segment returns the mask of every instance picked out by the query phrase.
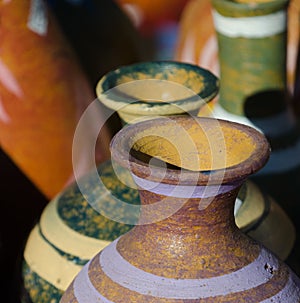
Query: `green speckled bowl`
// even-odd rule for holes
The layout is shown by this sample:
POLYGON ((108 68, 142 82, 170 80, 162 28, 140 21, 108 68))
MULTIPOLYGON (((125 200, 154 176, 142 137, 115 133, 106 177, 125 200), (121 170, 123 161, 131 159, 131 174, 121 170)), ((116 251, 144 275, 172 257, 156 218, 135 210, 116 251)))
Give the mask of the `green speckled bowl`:
POLYGON ((142 120, 156 116, 162 116, 188 113, 197 114, 201 107, 205 105, 209 102, 217 95, 219 88, 219 79, 208 70, 196 65, 174 61, 150 61, 148 62, 142 62, 121 67, 108 73, 101 78, 97 85, 96 90, 98 98, 104 105, 113 110, 117 111, 122 120, 126 123, 133 123, 133 121, 142 120))

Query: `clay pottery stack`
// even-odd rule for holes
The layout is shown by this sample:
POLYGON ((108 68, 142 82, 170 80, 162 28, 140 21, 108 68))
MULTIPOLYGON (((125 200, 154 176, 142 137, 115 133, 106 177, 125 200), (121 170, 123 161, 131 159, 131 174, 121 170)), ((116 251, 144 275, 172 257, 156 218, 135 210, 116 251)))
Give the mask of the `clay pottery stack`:
MULTIPOLYGON (((150 61, 121 67, 108 73, 99 82, 96 89, 99 100, 105 105, 118 113, 124 124, 136 122, 142 120, 151 119, 155 116, 167 116, 177 114, 197 115, 199 111, 211 114, 210 103, 216 96, 217 83, 213 75, 207 74, 207 70, 200 68, 196 65, 170 61, 150 61), (203 100, 190 94, 199 90, 203 91, 199 95, 203 100), (191 91, 180 85, 180 82, 193 90, 191 91), (203 72, 203 80, 201 75, 203 72)), ((247 180, 242 187, 235 205, 235 214, 236 222, 241 230, 248 235, 261 242, 284 260, 289 256, 295 243, 295 229, 290 219, 274 199, 264 192, 253 181, 247 180)))
MULTIPOLYGON (((57 195, 45 208, 38 223, 31 232, 25 246, 23 261, 23 285, 22 302, 49 303, 59 302, 62 294, 85 263, 97 253, 100 247, 104 247, 137 224, 140 212, 140 201, 132 179, 128 171, 119 166, 117 177, 111 162, 108 161, 93 169, 83 177, 78 177, 75 182, 70 185, 57 195), (123 183, 119 180, 120 175, 127 182, 123 183)), ((171 108, 174 114, 197 110, 217 94, 219 79, 208 71, 199 67, 165 62, 147 65, 141 65, 139 72, 140 78, 146 78, 145 68, 151 69, 152 75, 157 81, 161 78, 177 79, 177 83, 171 83, 172 87, 183 92, 182 96, 188 95, 188 100, 178 100, 171 107, 161 102, 152 107, 154 111, 151 111, 151 104, 146 102, 138 102, 144 104, 144 110, 139 113, 132 111, 130 123, 125 117, 120 107, 120 114, 129 124, 134 122, 134 114, 138 120, 143 116, 168 115, 171 108)), ((109 97, 107 88, 100 94, 100 87, 104 88, 112 85, 111 78, 120 84, 129 80, 124 73, 119 73, 122 78, 117 79, 115 72, 109 72, 98 86, 99 99, 103 100, 105 95, 109 97)), ((83 114, 74 137, 73 154, 80 150, 81 135, 79 136, 85 117, 89 120, 89 116, 83 114)), ((89 163, 94 163, 94 142, 90 142, 88 155, 92 155, 90 160, 86 158, 89 163)), ((100 100, 96 100, 86 109, 93 111, 100 100)), ((80 162, 75 162, 74 167, 75 177, 80 169, 80 162)), ((156 90, 162 92, 161 84, 156 90)), ((131 88, 121 84, 121 88, 131 88)), ((126 97, 127 105, 131 105, 126 97)), ((97 138, 97 131, 94 137, 97 138)), ((136 109, 140 106, 136 104, 136 109)))
POLYGON ((217 119, 186 116, 175 116, 148 120, 124 127, 111 142, 112 160, 131 172, 133 178, 138 188, 141 201, 141 214, 138 225, 104 248, 86 264, 70 285, 61 299, 61 303, 74 302, 113 302, 117 303, 142 302, 300 302, 300 280, 284 263, 263 246, 242 233, 235 223, 233 210, 239 189, 247 177, 260 169, 268 159, 270 151, 268 141, 260 132, 248 126, 217 119))

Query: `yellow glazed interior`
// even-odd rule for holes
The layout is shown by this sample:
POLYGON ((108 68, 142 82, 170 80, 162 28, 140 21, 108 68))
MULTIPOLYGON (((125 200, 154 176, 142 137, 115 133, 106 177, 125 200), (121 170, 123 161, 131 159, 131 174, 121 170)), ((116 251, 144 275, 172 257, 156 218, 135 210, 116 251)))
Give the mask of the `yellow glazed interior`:
POLYGON ((145 102, 171 102, 185 99, 193 96, 204 89, 204 77, 195 71, 187 70, 183 68, 178 68, 175 72, 151 74, 146 74, 141 72, 137 72, 122 76, 117 80, 118 89, 121 92, 129 96, 138 100, 142 100, 145 102), (130 85, 123 85, 126 83, 130 83, 130 85))
POLYGON ((236 165, 244 161, 249 158, 256 148, 256 144, 252 138, 246 133, 229 125, 220 123, 216 120, 207 124, 198 124, 196 120, 193 124, 184 126, 175 122, 170 125, 170 123, 162 125, 152 126, 145 130, 143 130, 135 135, 130 143, 134 150, 159 159, 167 163, 183 168, 194 171, 213 170, 222 169, 236 165))

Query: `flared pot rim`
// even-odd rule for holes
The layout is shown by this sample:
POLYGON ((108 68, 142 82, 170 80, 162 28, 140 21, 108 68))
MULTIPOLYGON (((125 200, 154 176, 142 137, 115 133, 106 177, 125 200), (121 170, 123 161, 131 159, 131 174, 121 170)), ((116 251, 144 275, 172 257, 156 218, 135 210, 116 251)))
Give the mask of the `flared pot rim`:
POLYGON ((188 185, 192 183, 198 185, 218 185, 235 182, 244 181, 248 176, 253 174, 262 168, 267 162, 271 152, 269 143, 265 136, 257 130, 249 126, 225 120, 208 117, 194 117, 186 115, 179 115, 175 116, 170 116, 166 118, 159 117, 154 119, 144 121, 131 125, 126 126, 117 133, 113 138, 110 145, 112 160, 116 162, 120 165, 128 169, 135 175, 141 178, 146 178, 151 181, 172 184, 177 184, 188 185), (188 123, 193 120, 207 125, 211 123, 218 123, 219 125, 231 128, 246 135, 253 141, 254 147, 250 154, 240 162, 221 168, 210 170, 198 170, 194 171, 183 168, 176 168, 153 166, 150 167, 148 163, 131 154, 132 145, 130 141, 134 139, 135 135, 144 131, 155 125, 162 125, 168 127, 169 121, 179 122, 183 120, 188 123))
MULTIPOLYGON (((96 93, 99 101, 109 108, 116 111, 141 116, 164 115, 173 115, 198 110, 204 105, 209 103, 218 94, 219 88, 219 78, 210 71, 196 64, 188 63, 172 60, 155 60, 151 61, 144 61, 118 67, 117 69, 113 70, 102 76, 96 86, 96 93), (131 77, 133 73, 137 73, 139 72, 145 76, 142 80, 151 79, 151 75, 167 72, 173 72, 177 69, 182 69, 188 72, 191 71, 204 79, 200 90, 194 92, 194 94, 185 99, 175 100, 171 102, 145 102, 142 100, 134 100, 123 98, 117 99, 114 95, 110 93, 117 86, 121 84, 125 84, 141 79, 136 79, 132 78, 130 82, 128 79, 123 83, 119 82, 122 76, 127 76, 131 77)), ((185 83, 174 82, 174 84, 185 86, 185 83)), ((192 92, 192 88, 186 87, 187 91, 189 88, 192 92)))

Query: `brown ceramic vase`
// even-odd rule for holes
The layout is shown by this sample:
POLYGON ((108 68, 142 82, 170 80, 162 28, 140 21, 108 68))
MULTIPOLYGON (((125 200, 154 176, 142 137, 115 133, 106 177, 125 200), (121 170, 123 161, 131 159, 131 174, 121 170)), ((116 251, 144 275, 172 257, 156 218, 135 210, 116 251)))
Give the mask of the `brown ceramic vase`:
POLYGON ((82 269, 65 292, 60 302, 108 302, 112 303, 145 302, 191 303, 208 302, 300 302, 300 281, 286 265, 260 244, 243 234, 235 224, 233 209, 238 192, 246 178, 260 169, 267 162, 270 151, 268 142, 261 133, 250 127, 232 122, 217 119, 181 116, 165 118, 159 118, 124 127, 114 138, 111 143, 112 161, 130 170, 138 188, 142 204, 139 224, 103 249, 82 269))

